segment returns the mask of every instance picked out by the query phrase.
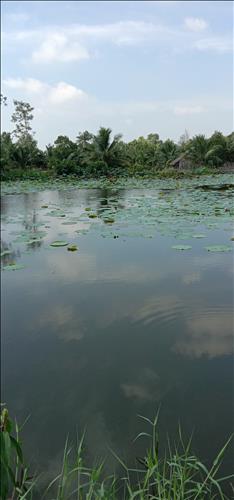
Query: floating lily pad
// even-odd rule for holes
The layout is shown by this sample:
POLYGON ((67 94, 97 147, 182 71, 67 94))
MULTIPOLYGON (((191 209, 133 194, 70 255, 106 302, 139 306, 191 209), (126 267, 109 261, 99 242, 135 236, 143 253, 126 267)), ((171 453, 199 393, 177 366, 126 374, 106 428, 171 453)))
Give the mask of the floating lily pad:
POLYGON ((37 238, 33 239, 28 241, 27 242, 28 245, 32 245, 36 243, 41 243, 43 240, 40 238, 35 239, 37 238))
POLYGON ((2 252, 1 253, 1 257, 3 257, 7 255, 10 255, 11 253, 11 251, 10 250, 6 250, 2 252))
POLYGON ((210 252, 228 252, 232 250, 233 249, 229 246, 225 245, 209 245, 211 246, 206 246, 205 249, 210 252))
POLYGON ((72 244, 68 246, 67 249, 69 251, 73 252, 78 250, 78 249, 77 245, 73 244, 72 244))
POLYGON ((104 223, 109 224, 111 224, 115 222, 116 221, 112 218, 104 218, 103 221, 104 219, 104 223))
POLYGON ((66 221, 61 223, 63 225, 74 225, 78 222, 76 221, 66 221))
POLYGON ((92 219, 97 218, 97 215, 95 214, 89 214, 88 217, 92 219))
POLYGON ((180 251, 184 250, 188 250, 192 248, 190 245, 173 245, 172 248, 178 250, 182 250, 180 251))
POLYGON ((42 205, 41 208, 48 208, 48 205, 42 205))
POLYGON ((57 240, 59 241, 55 241, 50 244, 50 246, 54 247, 58 247, 67 246, 68 244, 68 242, 64 241, 60 240, 62 241, 57 240))
POLYGON ((9 270, 13 271, 16 270, 24 269, 26 267, 20 264, 10 264, 8 265, 3 267, 2 269, 6 271, 9 270))
POLYGON ((201 239, 201 238, 205 238, 207 236, 203 234, 195 234, 191 236, 194 238, 201 239))

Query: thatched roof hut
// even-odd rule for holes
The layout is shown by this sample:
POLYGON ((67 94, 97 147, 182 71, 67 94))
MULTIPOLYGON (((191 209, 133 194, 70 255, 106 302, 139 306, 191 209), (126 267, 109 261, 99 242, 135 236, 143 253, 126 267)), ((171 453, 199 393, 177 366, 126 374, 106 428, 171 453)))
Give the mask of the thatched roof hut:
POLYGON ((186 157, 185 153, 182 154, 170 163, 170 165, 174 168, 178 169, 189 168, 191 167, 191 163, 190 162, 186 157))

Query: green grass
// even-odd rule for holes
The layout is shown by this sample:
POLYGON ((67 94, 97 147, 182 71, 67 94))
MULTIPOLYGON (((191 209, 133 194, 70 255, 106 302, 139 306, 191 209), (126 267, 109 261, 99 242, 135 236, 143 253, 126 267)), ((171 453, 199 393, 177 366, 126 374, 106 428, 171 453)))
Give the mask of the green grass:
POLYGON ((27 180, 47 180, 52 179, 56 177, 54 171, 52 170, 30 169, 15 168, 13 168, 15 169, 7 170, 2 170, 1 175, 1 180, 4 181, 27 180))
POLYGON ((8 169, 2 169, 1 176, 1 181, 30 180, 68 179, 90 179, 94 178, 97 179, 104 178, 114 180, 122 177, 144 179, 158 178, 161 179, 188 178, 205 175, 219 174, 219 169, 204 167, 200 167, 184 170, 180 170, 170 167, 165 167, 161 169, 148 169, 147 171, 143 170, 137 171, 138 170, 129 169, 118 171, 114 171, 108 176, 104 176, 101 174, 96 175, 93 173, 89 175, 85 175, 85 173, 79 175, 73 174, 68 174, 58 175, 54 169, 24 169, 20 168, 8 169))
POLYGON ((229 485, 232 490, 231 481, 233 476, 219 477, 218 472, 226 450, 231 440, 230 437, 213 461, 209 469, 191 452, 191 438, 186 444, 183 438, 181 428, 178 429, 178 438, 176 443, 172 443, 168 437, 166 452, 160 453, 158 429, 158 416, 152 421, 142 416, 139 417, 149 425, 149 433, 141 432, 136 439, 145 438, 149 440, 149 445, 145 452, 145 456, 137 460, 136 468, 130 468, 110 449, 122 471, 118 477, 114 475, 106 476, 103 462, 87 467, 84 458, 84 448, 85 438, 84 434, 75 447, 70 446, 68 438, 65 445, 60 473, 56 476, 44 490, 39 492, 37 484, 39 478, 28 475, 28 469, 25 463, 19 436, 19 429, 16 423, 14 430, 6 409, 1 411, 1 500, 16 499, 66 500, 70 499, 83 500, 154 500, 218 500, 231 499, 223 493, 223 487, 229 485))

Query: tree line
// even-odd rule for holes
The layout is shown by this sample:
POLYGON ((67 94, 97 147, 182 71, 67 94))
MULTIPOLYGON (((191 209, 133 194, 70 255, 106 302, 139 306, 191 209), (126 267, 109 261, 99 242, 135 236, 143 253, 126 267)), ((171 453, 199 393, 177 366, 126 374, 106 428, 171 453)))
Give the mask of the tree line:
MULTIPOLYGON (((14 111, 11 118, 14 128, 12 132, 1 132, 1 171, 3 179, 19 177, 21 173, 26 175, 33 171, 41 172, 46 171, 58 176, 73 175, 81 177, 90 177, 134 175, 152 175, 171 169, 173 160, 181 158, 194 169, 205 167, 216 169, 227 163, 234 162, 234 133, 225 136, 217 130, 208 138, 201 134, 190 138, 186 130, 177 143, 169 139, 162 141, 157 133, 151 133, 146 138, 142 136, 129 142, 124 142, 120 133, 112 138, 112 132, 110 128, 100 127, 96 135, 86 131, 80 132, 74 141, 65 135, 59 135, 53 144, 48 144, 44 150, 39 148, 32 128, 33 112, 34 108, 28 102, 14 100, 14 111)), ((1 106, 7 106, 7 98, 1 94, 1 106)))

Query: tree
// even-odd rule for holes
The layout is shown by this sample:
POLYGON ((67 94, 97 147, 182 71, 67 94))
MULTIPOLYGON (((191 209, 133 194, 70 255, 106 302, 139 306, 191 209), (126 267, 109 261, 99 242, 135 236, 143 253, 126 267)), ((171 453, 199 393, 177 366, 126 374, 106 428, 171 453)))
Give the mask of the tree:
POLYGON ((178 147, 172 140, 168 139, 167 140, 163 142, 160 146, 159 152, 158 157, 159 155, 159 165, 162 167, 169 166, 172 161, 177 157, 178 153, 178 147))
POLYGON ((15 107, 15 111, 12 115, 11 121, 15 124, 15 128, 12 133, 18 141, 22 142, 26 141, 33 135, 32 131, 31 122, 33 118, 33 114, 32 113, 34 109, 29 103, 22 101, 14 100, 13 102, 15 107))
POLYGON ((7 97, 5 96, 1 93, 0 96, 0 104, 6 106, 7 106, 7 97))
POLYGON ((142 174, 146 173, 150 169, 154 169, 157 167, 158 159, 158 152, 161 142, 159 138, 158 134, 148 134, 147 139, 142 136, 128 143, 127 146, 128 161, 130 165, 130 170, 134 173, 142 174))
POLYGON ((121 137, 121 134, 115 135, 111 142, 111 129, 109 128, 100 127, 97 135, 93 139, 92 144, 92 148, 90 151, 90 160, 96 164, 97 170, 101 171, 103 174, 107 174, 119 167, 123 167, 124 161, 123 154, 119 145, 121 137))
POLYGON ((77 137, 77 144, 81 147, 85 147, 91 144, 91 142, 94 138, 94 135, 89 132, 87 130, 83 132, 80 132, 77 137))
POLYGON ((80 173, 80 156, 79 151, 77 145, 66 136, 59 135, 55 141, 53 146, 47 146, 47 155, 49 167, 54 168, 59 175, 68 174, 80 173))
POLYGON ((234 162, 234 132, 233 132, 225 138, 226 142, 226 156, 225 161, 230 162, 234 162))
POLYGON ((13 161, 12 160, 14 145, 11 138, 11 134, 4 131, 1 135, 1 149, 0 147, 1 154, 0 158, 1 170, 4 171, 8 170, 12 165, 13 161))
POLYGON ((227 143, 225 138, 222 133, 216 131, 209 139, 206 139, 204 135, 197 135, 189 141, 187 152, 188 150, 188 158, 191 159, 194 165, 199 165, 218 166, 224 163, 227 159, 227 143))
POLYGON ((159 134, 155 133, 150 133, 149 135, 148 133, 147 139, 150 143, 154 144, 154 145, 158 143, 160 139, 159 138, 159 134))

